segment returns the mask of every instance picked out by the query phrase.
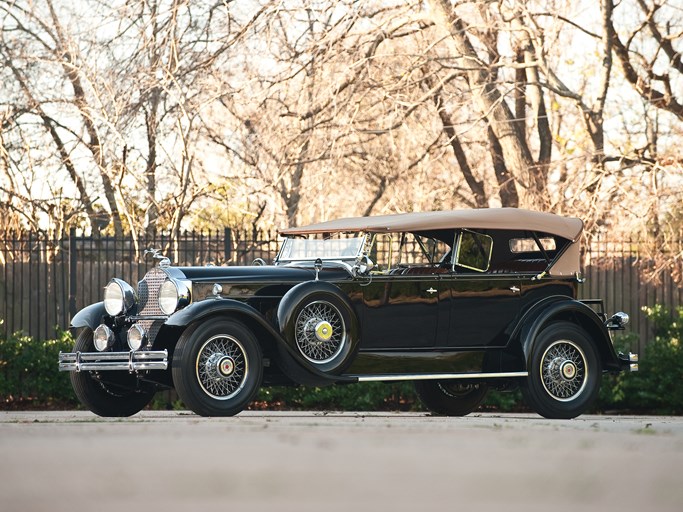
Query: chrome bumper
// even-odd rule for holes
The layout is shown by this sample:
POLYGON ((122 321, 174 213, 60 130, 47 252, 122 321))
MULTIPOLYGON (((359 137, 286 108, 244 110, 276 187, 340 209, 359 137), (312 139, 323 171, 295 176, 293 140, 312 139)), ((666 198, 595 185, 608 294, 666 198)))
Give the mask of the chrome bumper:
POLYGON ((168 351, 141 351, 119 352, 91 352, 59 353, 59 371, 109 371, 122 370, 132 372, 151 370, 166 370, 168 366, 168 351))
POLYGON ((632 372, 639 370, 639 358, 638 354, 635 354, 630 352, 627 354, 619 353, 618 357, 623 370, 628 370, 632 372))

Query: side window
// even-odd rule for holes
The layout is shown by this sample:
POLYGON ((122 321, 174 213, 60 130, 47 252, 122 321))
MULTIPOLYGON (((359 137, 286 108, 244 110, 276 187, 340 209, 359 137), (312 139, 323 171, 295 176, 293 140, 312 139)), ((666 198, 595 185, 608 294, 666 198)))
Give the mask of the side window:
POLYGON ((488 270, 490 262, 493 245, 493 241, 490 236, 477 233, 470 231, 462 231, 458 239, 456 250, 456 254, 455 265, 480 272, 484 272, 488 270))
POLYGON ((395 267, 398 260, 401 238, 401 236, 393 233, 381 233, 373 236, 371 243, 370 258, 375 264, 374 272, 385 272, 395 267))
POLYGON ((446 243, 436 239, 412 234, 408 233, 401 247, 400 264, 411 266, 436 266, 444 259, 450 248, 446 243))
MULTIPOLYGON (((539 246, 533 238, 515 238, 510 240, 509 244, 510 246, 510 251, 515 254, 539 252, 539 246)), ((546 237, 547 238, 540 238, 539 240, 543 249, 546 251, 554 251, 558 248, 555 239, 546 237)))
POLYGON ((393 233, 385 234, 381 233, 374 235, 369 256, 375 264, 375 272, 386 272, 397 268, 418 267, 437 267, 445 259, 449 261, 450 246, 443 241, 428 237, 416 235, 412 233, 398 234, 393 233))

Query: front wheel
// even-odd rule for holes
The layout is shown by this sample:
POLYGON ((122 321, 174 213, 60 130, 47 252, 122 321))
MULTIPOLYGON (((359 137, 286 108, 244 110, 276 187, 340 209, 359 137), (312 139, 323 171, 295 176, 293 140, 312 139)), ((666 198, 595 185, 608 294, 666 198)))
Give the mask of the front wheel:
POLYGON ((485 398, 488 388, 485 383, 466 383, 453 380, 443 380, 439 381, 429 380, 415 381, 415 389, 418 397, 425 407, 435 414, 450 416, 464 416, 475 410, 485 398))
MULTIPOLYGON (((127 417, 135 414, 147 406, 154 396, 155 390, 150 386, 138 381, 136 377, 126 372, 118 371, 98 372, 82 371, 70 373, 70 379, 76 396, 83 405, 95 414, 105 417, 127 417)), ((75 343, 74 352, 96 352, 93 341, 93 330, 86 328, 79 335, 75 343)))
POLYGON ((559 322, 548 327, 542 331, 534 343, 530 359, 528 379, 521 388, 524 397, 531 407, 543 417, 555 419, 570 419, 578 416, 587 410, 596 398, 599 391, 602 372, 599 355, 585 330, 573 323, 559 322))
POLYGON ((198 415, 207 416, 232 416, 246 408, 259 390, 262 379, 263 367, 261 350, 255 337, 247 327, 237 321, 218 319, 213 319, 189 329, 181 336, 175 349, 172 365, 172 376, 177 393, 186 406, 198 415))

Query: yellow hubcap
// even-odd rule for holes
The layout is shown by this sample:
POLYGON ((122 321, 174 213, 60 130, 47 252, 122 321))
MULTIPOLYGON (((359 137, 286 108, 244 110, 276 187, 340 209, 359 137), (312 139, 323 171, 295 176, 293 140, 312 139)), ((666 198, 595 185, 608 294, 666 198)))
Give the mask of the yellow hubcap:
POLYGON ((320 341, 328 341, 332 337, 333 333, 333 329, 330 323, 326 321, 322 321, 317 324, 315 328, 315 332, 316 338, 320 341))

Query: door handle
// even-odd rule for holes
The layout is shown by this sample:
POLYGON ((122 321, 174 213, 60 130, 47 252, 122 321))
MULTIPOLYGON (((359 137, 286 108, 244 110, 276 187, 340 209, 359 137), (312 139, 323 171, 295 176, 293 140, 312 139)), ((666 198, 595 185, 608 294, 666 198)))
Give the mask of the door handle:
POLYGON ((514 285, 509 288, 513 293, 517 293, 521 290, 518 287, 514 285))

